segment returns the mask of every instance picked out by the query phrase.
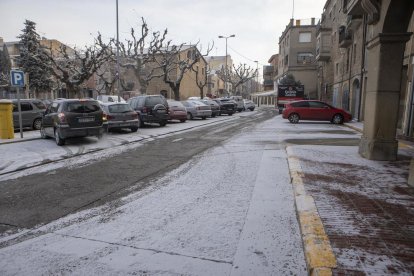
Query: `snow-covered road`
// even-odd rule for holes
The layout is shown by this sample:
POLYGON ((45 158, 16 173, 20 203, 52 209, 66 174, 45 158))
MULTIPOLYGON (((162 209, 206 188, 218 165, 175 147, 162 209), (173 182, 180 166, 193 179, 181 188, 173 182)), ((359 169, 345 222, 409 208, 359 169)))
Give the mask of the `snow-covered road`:
POLYGON ((104 207, 76 214, 38 229, 45 233, 39 236, 0 250, 0 274, 29 274, 33 275, 70 273, 75 274, 125 274, 134 272, 154 274, 219 275, 235 275, 306 274, 304 259, 298 226, 295 215, 285 151, 278 144, 266 143, 272 140, 274 129, 271 120, 257 127, 257 132, 246 133, 197 157, 158 180, 147 189, 104 207))
MULTIPOLYGON (((307 275, 299 228, 296 216, 285 147, 283 140, 298 137, 307 132, 307 138, 323 139, 326 135, 322 132, 342 132, 340 127, 328 124, 318 126, 305 124, 300 126, 301 131, 295 133, 298 127, 287 123, 278 116, 261 124, 193 158, 183 165, 156 180, 145 189, 101 207, 77 213, 31 231, 26 231, 0 239, 0 243, 10 241, 10 245, 0 249, 0 275, 41 275, 50 274, 101 275, 137 274, 164 275, 307 275), (13 242, 20 235, 30 237, 21 242, 13 242)), ((349 134, 331 134, 330 137, 349 137, 349 134)))

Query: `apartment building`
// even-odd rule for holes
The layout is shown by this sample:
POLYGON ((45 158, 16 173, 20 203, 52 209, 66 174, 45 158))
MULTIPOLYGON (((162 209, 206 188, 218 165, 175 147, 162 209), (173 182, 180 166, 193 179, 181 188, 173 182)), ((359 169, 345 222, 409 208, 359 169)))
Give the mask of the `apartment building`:
POLYGON ((359 153, 365 158, 377 160, 396 160, 398 151, 398 145, 397 136, 409 139, 414 139, 414 40, 412 34, 414 30, 414 1, 386 0, 328 0, 325 4, 321 20, 317 28, 316 60, 318 64, 318 98, 329 101, 334 105, 349 110, 355 118, 364 122, 364 129, 359 148, 359 153))
POLYGON ((270 91, 274 90, 274 86, 275 80, 278 74, 278 70, 279 56, 278 54, 273 54, 268 61, 269 65, 267 65, 263 66, 263 90, 266 91, 270 91))
POLYGON ((297 20, 291 19, 279 39, 278 75, 277 75, 276 80, 278 81, 286 75, 291 74, 305 86, 305 95, 309 98, 313 99, 317 98, 317 65, 315 61, 316 49, 316 36, 317 26, 314 18, 307 20, 297 20))
MULTIPOLYGON (((227 92, 232 90, 232 84, 228 82, 226 84, 226 88, 224 88, 224 81, 218 77, 217 73, 221 70, 226 67, 226 56, 207 56, 206 59, 210 73, 208 77, 208 83, 207 94, 211 97, 217 97, 226 96, 227 92)), ((227 65, 228 69, 233 67, 233 61, 230 55, 227 55, 227 65)))
POLYGON ((363 58, 364 52, 362 15, 348 15, 346 12, 346 1, 328 0, 325 4, 322 15, 317 27, 316 58, 318 66, 318 98, 330 103, 334 106, 342 108, 349 111, 354 117, 362 119, 362 100, 361 87, 363 71, 363 58))

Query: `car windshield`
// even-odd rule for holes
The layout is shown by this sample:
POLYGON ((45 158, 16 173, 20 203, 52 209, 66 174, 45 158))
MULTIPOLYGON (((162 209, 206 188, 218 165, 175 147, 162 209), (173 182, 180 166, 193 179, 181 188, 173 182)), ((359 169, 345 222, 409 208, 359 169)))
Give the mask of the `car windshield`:
POLYGON ((132 108, 127 104, 113 104, 108 106, 108 109, 110 113, 124 113, 132 111, 132 108))
POLYGON ((44 103, 40 101, 33 101, 32 103, 39 109, 46 109, 46 107, 44 103))
POLYGON ((67 103, 67 105, 66 109, 68 112, 79 113, 90 113, 95 112, 100 110, 98 103, 89 101, 81 101, 77 102, 71 102, 67 103))
POLYGON ((163 104, 163 102, 161 98, 159 97, 147 97, 146 100, 146 104, 151 106, 152 105, 163 104))
POLYGON ((177 101, 168 101, 169 106, 172 107, 184 107, 182 103, 177 101))

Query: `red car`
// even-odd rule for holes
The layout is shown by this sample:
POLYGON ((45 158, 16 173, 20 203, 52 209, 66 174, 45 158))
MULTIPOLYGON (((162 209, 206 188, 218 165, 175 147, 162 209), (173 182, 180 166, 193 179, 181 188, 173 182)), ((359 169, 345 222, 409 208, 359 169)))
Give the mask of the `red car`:
POLYGON ((182 103, 177 101, 168 100, 169 110, 169 120, 178 120, 181 122, 185 122, 187 119, 187 113, 186 109, 182 103))
POLYGON ((282 117, 289 120, 292 123, 297 123, 301 120, 328 121, 329 121, 335 124, 341 124, 348 121, 352 120, 352 115, 346 111, 342 109, 336 108, 326 103, 320 101, 310 100, 300 100, 302 101, 297 101, 286 104, 284 109, 282 113, 282 117))

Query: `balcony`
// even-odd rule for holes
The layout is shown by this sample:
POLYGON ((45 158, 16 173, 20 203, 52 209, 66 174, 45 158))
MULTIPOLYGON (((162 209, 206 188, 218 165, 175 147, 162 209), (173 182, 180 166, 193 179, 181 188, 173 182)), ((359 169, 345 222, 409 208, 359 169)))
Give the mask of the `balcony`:
POLYGON ((361 17, 364 13, 364 9, 363 11, 361 4, 361 0, 347 0, 346 3, 344 3, 346 6, 344 10, 350 15, 361 15, 361 17))
POLYGON ((267 66, 263 66, 263 74, 266 75, 272 75, 274 71, 274 66, 273 66, 265 65, 267 66))
POLYGON ((322 27, 317 34, 316 53, 316 61, 329 61, 331 57, 331 46, 332 48, 331 41, 331 30, 330 28, 326 28, 322 29, 322 27))
POLYGON ((273 87, 274 83, 273 80, 264 80, 263 82, 263 86, 268 87, 273 87))
POLYGON ((354 32, 355 32, 362 23, 362 16, 360 15, 348 15, 347 20, 346 30, 347 29, 348 29, 354 32))
POLYGON ((345 27, 347 26, 340 26, 338 30, 338 35, 339 47, 341 48, 345 48, 349 47, 352 43, 352 31, 348 28, 345 27))

